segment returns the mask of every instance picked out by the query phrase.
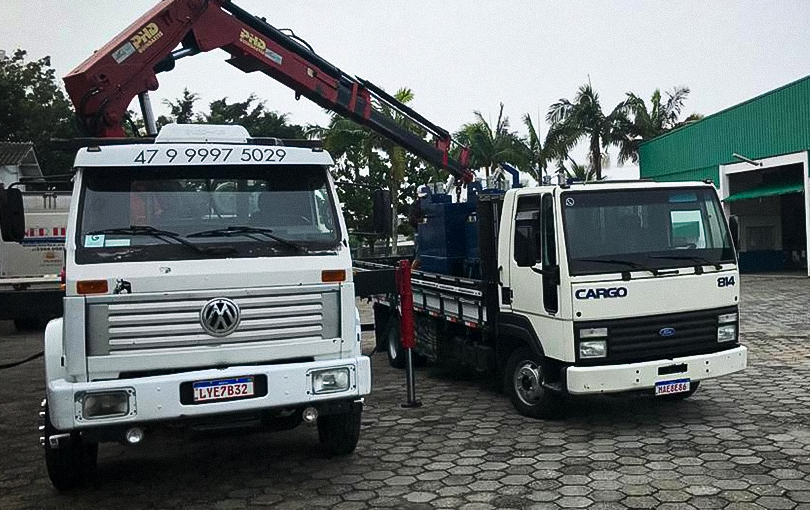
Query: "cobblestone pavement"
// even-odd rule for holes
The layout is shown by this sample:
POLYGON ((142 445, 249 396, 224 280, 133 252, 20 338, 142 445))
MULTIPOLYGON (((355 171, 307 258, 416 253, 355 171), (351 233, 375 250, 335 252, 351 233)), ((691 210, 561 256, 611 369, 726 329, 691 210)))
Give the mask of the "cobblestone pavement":
MULTIPOLYGON (((102 444, 97 477, 86 488, 67 494, 56 493, 48 483, 37 441, 36 414, 43 387, 41 360, 0 372, 0 508, 140 508, 225 509, 250 507, 363 509, 370 508, 614 508, 730 508, 810 509, 810 314, 810 281, 806 279, 743 277, 743 340, 750 348, 750 368, 741 374, 704 383, 692 399, 675 403, 658 402, 651 397, 592 397, 571 401, 567 419, 548 423, 519 417, 491 382, 424 369, 417 373, 418 393, 425 406, 418 409, 402 409, 404 373, 388 368, 384 355, 374 355, 374 388, 364 416, 364 430, 355 455, 327 460, 320 451, 315 430, 304 426, 289 433, 209 436, 189 441, 160 436, 138 447, 102 444)), ((8 323, 0 323, 0 360, 19 359, 40 349, 40 334, 16 334, 8 323)))

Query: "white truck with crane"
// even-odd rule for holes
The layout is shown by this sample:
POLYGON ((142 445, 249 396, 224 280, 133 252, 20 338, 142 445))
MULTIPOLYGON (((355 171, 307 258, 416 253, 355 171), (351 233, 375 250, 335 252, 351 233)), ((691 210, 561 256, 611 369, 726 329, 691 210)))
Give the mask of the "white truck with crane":
POLYGON ((435 165, 462 177, 464 166, 449 155, 451 136, 372 84, 341 72, 300 42, 226 0, 169 0, 161 2, 66 77, 65 86, 88 137, 65 142, 78 149, 65 248, 65 282, 64 317, 50 322, 45 331, 46 394, 40 413, 40 435, 50 481, 60 491, 82 484, 96 463, 99 442, 141 443, 152 428, 168 424, 192 427, 251 423, 273 429, 293 428, 302 422, 317 424, 319 439, 328 455, 351 454, 359 440, 363 399, 371 390, 370 361, 360 350, 360 330, 347 230, 329 169, 333 160, 316 142, 253 138, 240 126, 168 125, 157 133, 147 91, 157 89, 156 73, 171 70, 176 59, 219 48, 230 54, 229 63, 246 72, 261 71, 302 95, 387 137, 435 165), (126 138, 121 124, 131 100, 139 96, 148 137, 126 138), (395 109, 438 139, 432 143, 379 113, 378 103, 395 109))

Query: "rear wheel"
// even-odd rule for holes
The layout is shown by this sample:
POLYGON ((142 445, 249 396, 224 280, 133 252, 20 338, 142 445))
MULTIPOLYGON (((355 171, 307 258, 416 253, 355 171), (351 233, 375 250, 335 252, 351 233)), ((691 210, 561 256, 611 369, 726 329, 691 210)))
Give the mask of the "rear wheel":
POLYGON ((59 448, 53 448, 50 443, 49 438, 62 433, 53 426, 50 418, 47 403, 43 407, 45 414, 44 434, 45 440, 45 458, 48 475, 54 487, 60 491, 64 491, 81 486, 85 483, 89 474, 97 465, 98 443, 85 443, 79 433, 75 432, 70 433, 69 439, 63 441, 59 448))
POLYGON ((321 444, 328 456, 340 456, 349 454, 353 452, 358 444, 360 432, 363 404, 359 403, 352 403, 349 413, 322 416, 318 418, 317 423, 319 438, 321 444))
POLYGON ((37 318, 17 318, 13 320, 13 322, 16 330, 21 331, 33 331, 43 328, 44 321, 37 318))
POLYGON ((504 388, 517 411, 524 416, 543 419, 556 419, 562 416, 563 404, 561 396, 543 385, 544 379, 543 369, 539 357, 526 347, 521 347, 512 353, 506 364, 506 369, 504 373, 504 388))
POLYGON ((392 314, 389 320, 390 320, 387 330, 386 342, 387 346, 387 355, 390 367, 401 369, 405 367, 406 361, 406 354, 400 338, 399 329, 399 321, 398 316, 392 314))

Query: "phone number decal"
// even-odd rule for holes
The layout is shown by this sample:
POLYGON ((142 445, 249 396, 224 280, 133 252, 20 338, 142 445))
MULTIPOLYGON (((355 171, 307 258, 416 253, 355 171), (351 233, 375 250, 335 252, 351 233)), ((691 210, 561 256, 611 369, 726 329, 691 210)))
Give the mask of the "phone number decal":
POLYGON ((187 148, 183 150, 169 149, 143 149, 132 161, 139 164, 192 163, 220 163, 241 161, 242 162, 265 162, 270 163, 283 161, 288 153, 283 149, 259 148, 244 148, 240 150, 231 148, 187 148))

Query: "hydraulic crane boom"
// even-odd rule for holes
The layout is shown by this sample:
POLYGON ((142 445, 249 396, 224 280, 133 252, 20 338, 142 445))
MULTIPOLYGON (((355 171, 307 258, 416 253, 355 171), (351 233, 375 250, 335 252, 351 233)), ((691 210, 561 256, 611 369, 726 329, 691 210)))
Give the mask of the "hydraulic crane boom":
POLYGON ((429 121, 370 82, 350 76, 319 56, 302 41, 277 29, 261 19, 248 13, 229 0, 163 0, 64 78, 66 88, 82 125, 89 136, 124 137, 122 124, 129 104, 138 95, 143 102, 148 96, 144 93, 158 89, 157 73, 172 70, 177 59, 220 48, 230 55, 228 63, 245 72, 260 71, 291 88, 297 96, 304 96, 321 106, 369 128, 391 140, 429 163, 446 170, 459 179, 469 182, 473 176, 467 167, 468 151, 462 146, 457 160, 450 155, 452 140, 450 133, 429 121), (432 143, 380 113, 375 106, 386 105, 398 112, 420 130, 429 133, 435 138, 432 143))

